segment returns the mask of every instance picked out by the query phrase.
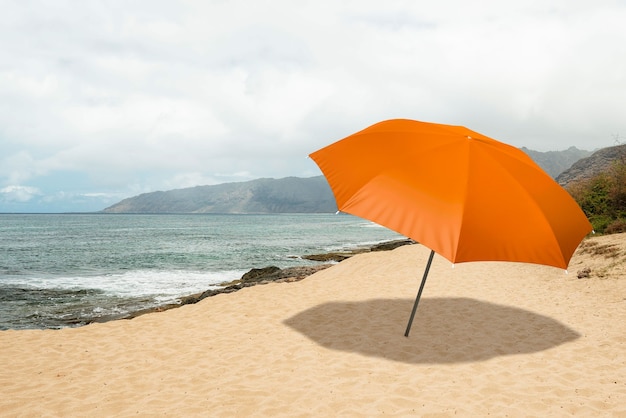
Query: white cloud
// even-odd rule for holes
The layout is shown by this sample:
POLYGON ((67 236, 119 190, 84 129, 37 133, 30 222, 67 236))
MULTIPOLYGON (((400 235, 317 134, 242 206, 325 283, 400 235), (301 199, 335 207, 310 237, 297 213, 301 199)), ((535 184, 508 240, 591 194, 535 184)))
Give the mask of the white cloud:
POLYGON ((210 185, 219 183, 215 177, 208 177, 202 173, 198 172, 187 172, 183 173, 179 173, 168 179, 163 182, 163 189, 166 190, 193 187, 199 185, 210 185))
MULTIPOLYGON (((203 2, 193 1, 84 2, 6 2, 0 23, 0 185, 30 184, 37 187, 62 172, 72 171, 83 180, 80 193, 131 193, 243 178, 317 174, 316 168, 303 157, 316 149, 381 120, 398 117, 462 125, 515 145, 544 150, 564 149, 572 145, 587 149, 612 145, 612 134, 626 134, 626 122, 622 114, 626 104, 626 4, 618 1, 550 1, 506 2, 492 0, 478 4, 452 0, 433 2, 320 1, 307 3, 276 0, 203 2), (242 172, 244 177, 218 175, 242 172)), ((58 183, 57 190, 70 190, 74 185, 58 183)))
POLYGON ((42 194, 37 188, 26 186, 12 185, 0 189, 0 195, 4 200, 8 201, 27 202, 37 196, 42 194))

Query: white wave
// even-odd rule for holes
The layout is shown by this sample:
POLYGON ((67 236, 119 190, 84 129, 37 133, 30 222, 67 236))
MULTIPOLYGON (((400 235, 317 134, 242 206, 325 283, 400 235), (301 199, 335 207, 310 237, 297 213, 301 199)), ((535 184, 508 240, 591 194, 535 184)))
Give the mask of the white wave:
POLYGON ((139 270, 116 274, 89 276, 63 277, 50 277, 30 278, 22 281, 14 280, 2 282, 17 285, 25 285, 32 288, 49 289, 97 289, 114 296, 129 297, 156 296, 164 300, 170 300, 174 297, 197 293, 217 287, 221 283, 237 279, 243 275, 245 271, 236 270, 213 272, 199 272, 178 270, 174 271, 160 271, 139 270))
POLYGON ((365 222, 358 225, 361 227, 368 228, 387 228, 374 222, 365 222))

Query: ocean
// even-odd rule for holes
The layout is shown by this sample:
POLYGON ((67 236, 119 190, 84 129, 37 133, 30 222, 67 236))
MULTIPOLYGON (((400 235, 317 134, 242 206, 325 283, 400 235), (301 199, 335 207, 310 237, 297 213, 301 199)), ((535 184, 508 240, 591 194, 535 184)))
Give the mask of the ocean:
POLYGON ((250 269, 269 266, 286 267, 318 264, 302 259, 302 255, 315 254, 370 245, 404 237, 366 220, 343 214, 220 215, 210 214, 186 215, 127 215, 95 214, 0 214, 0 330, 15 329, 52 329, 83 325, 98 319, 119 317, 132 312, 177 302, 181 297, 216 288, 221 283, 239 278, 250 269))

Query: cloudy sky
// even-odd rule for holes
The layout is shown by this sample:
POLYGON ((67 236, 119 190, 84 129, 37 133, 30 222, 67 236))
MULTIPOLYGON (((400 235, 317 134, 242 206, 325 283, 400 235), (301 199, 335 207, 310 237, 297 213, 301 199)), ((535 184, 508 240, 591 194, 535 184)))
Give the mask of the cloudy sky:
POLYGON ((316 1, 261 0, 117 1, 3 0, 0 23, 0 212, 94 211, 143 192, 270 177, 320 175, 316 165, 306 157, 310 152, 384 119, 405 118, 464 126, 513 145, 543 151, 576 147, 589 150, 626 142, 626 1, 581 0, 537 1, 392 0, 316 1))

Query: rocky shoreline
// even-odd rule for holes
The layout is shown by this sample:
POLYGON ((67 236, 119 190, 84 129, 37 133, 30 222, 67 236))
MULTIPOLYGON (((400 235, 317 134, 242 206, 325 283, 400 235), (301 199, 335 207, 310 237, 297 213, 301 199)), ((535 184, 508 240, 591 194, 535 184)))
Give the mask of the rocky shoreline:
POLYGON ((392 250, 401 246, 415 244, 412 239, 401 239, 381 243, 370 246, 358 247, 344 251, 307 255, 300 256, 304 259, 324 263, 320 265, 292 267, 282 269, 275 266, 251 269, 239 279, 221 284, 219 288, 180 298, 180 303, 167 304, 130 313, 122 317, 110 318, 98 318, 91 322, 105 322, 118 319, 131 319, 148 313, 165 311, 185 305, 196 303, 208 297, 226 293, 232 293, 247 287, 272 283, 286 283, 298 281, 355 255, 368 252, 392 250))

